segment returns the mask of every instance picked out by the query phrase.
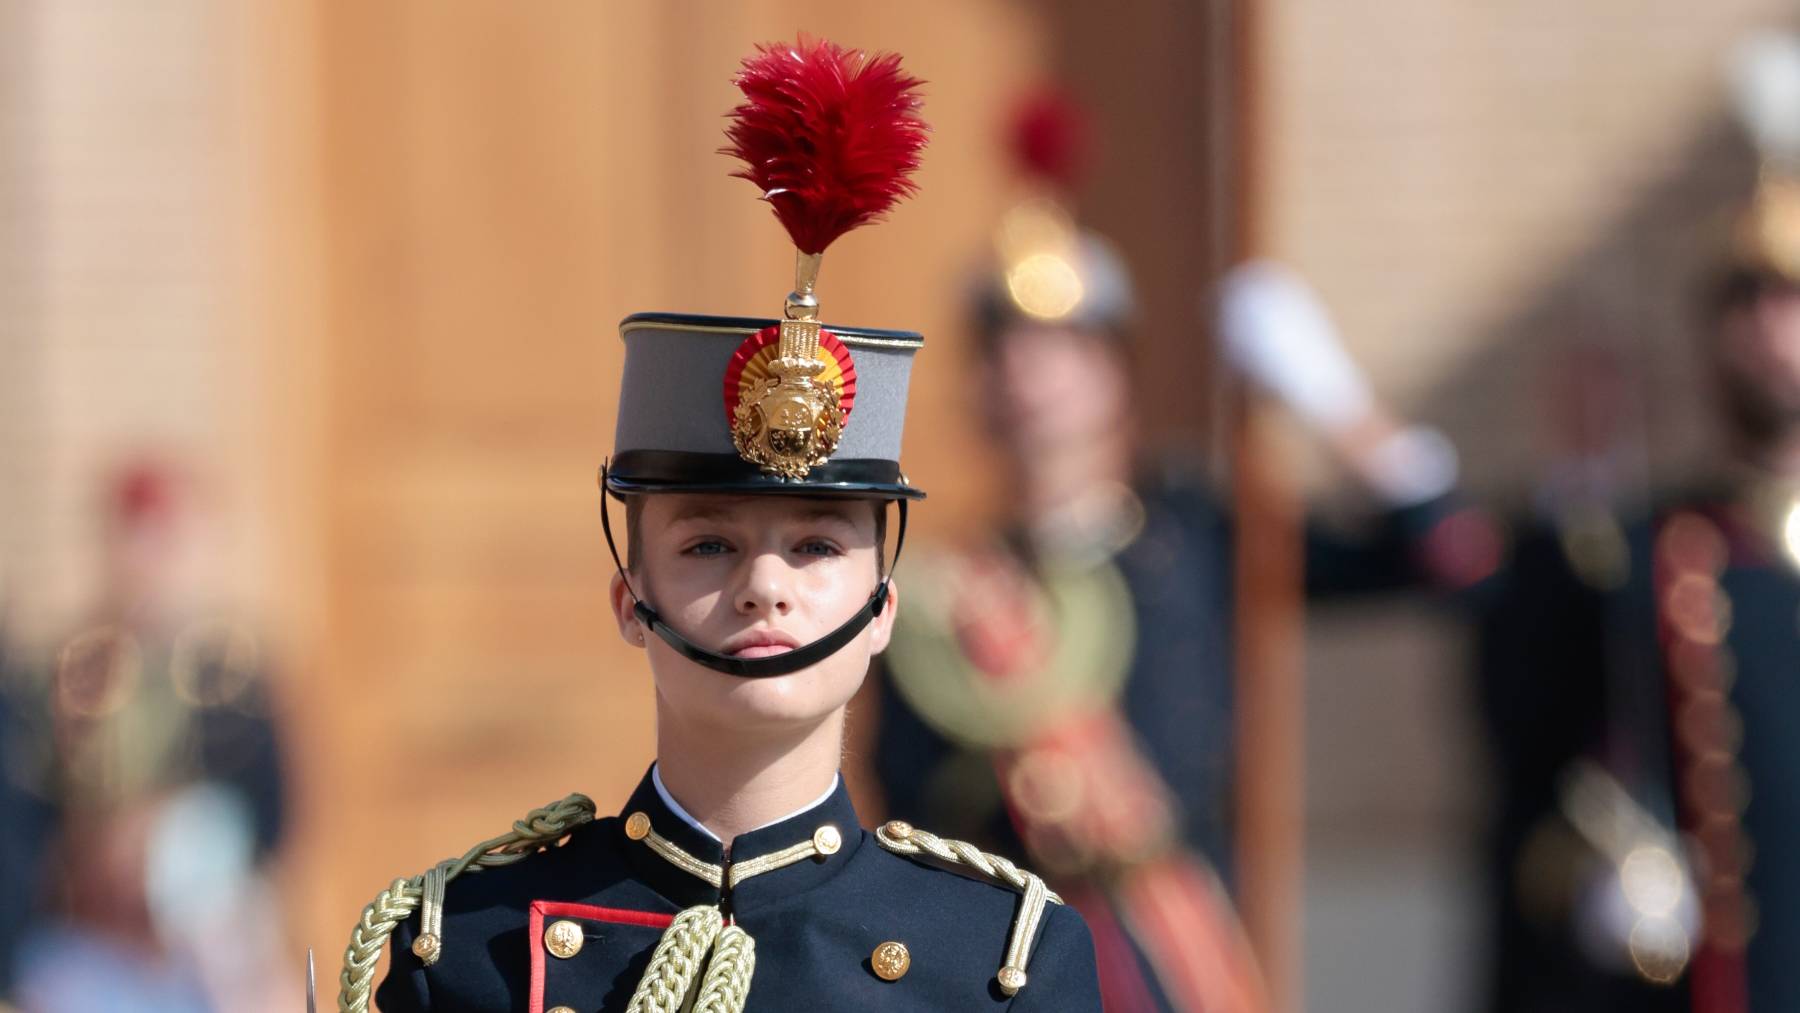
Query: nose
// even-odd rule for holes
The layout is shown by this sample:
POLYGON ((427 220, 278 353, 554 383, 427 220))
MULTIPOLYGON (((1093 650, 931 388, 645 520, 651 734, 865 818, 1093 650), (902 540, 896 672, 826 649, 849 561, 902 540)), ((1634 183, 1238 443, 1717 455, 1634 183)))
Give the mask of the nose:
POLYGON ((736 608, 740 615, 751 616, 762 614, 784 617, 791 610, 791 569, 780 553, 771 551, 753 554, 745 561, 743 579, 735 595, 736 608))
POLYGON ((1000 387, 1008 396, 1017 399, 1033 390, 1033 380, 1038 364, 1037 359, 1025 339, 1013 338, 1002 345, 997 356, 996 371, 1000 387))

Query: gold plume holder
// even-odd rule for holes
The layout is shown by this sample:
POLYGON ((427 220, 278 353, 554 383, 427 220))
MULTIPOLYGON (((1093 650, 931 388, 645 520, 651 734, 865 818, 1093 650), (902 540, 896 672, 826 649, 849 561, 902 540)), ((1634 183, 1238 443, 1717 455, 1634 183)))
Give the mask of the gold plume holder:
POLYGON ((804 480, 812 468, 824 465, 840 443, 844 419, 836 389, 816 378, 826 365, 818 357, 821 327, 815 288, 823 254, 798 252, 795 290, 788 295, 780 325, 776 358, 769 365, 770 375, 741 399, 734 412, 732 429, 733 443, 743 459, 759 466, 764 473, 795 482, 804 480))

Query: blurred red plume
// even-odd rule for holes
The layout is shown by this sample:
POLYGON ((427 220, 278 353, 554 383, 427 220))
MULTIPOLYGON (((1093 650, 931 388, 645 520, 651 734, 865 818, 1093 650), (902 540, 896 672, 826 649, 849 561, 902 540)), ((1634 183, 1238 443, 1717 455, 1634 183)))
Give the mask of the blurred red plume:
POLYGON ((115 518, 126 523, 137 523, 155 521, 167 516, 173 506, 179 479, 173 469, 159 461, 142 459, 127 463, 115 474, 113 482, 113 506, 115 518))
POLYGON ((881 218, 894 204, 917 190, 909 175, 917 169, 929 127, 918 117, 920 81, 903 72, 898 55, 847 50, 830 42, 801 36, 795 44, 766 44, 745 61, 735 80, 746 100, 730 112, 729 145, 720 152, 743 160, 745 167, 733 175, 756 184, 802 253, 819 253, 843 233, 881 218))
POLYGON ((1045 180, 1064 188, 1074 188, 1087 164, 1088 124, 1083 111, 1068 93, 1051 87, 1045 87, 1027 95, 1015 108, 1011 128, 1011 147, 1020 169, 1029 177, 1045 180))

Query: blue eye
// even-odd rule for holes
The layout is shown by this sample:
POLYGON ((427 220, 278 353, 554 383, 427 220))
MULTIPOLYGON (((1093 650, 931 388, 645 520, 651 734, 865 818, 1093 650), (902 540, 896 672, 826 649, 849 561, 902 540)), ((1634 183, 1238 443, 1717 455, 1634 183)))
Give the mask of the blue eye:
POLYGON ((815 539, 804 542, 797 549, 803 554, 821 556, 835 556, 841 554, 840 550, 831 542, 820 539, 815 539))
POLYGON ((684 554, 695 556, 713 556, 722 554, 729 551, 729 547, 722 541, 715 539, 708 539, 696 543, 684 550, 684 554))

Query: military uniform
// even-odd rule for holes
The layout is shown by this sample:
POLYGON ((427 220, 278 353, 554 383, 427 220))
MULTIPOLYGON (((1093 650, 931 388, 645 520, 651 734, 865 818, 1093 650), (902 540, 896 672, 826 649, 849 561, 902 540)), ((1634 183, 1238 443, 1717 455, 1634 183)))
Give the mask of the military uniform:
POLYGON ((1559 515, 1521 542, 1509 569, 1495 582, 1481 628, 1482 691, 1499 762, 1502 804, 1492 847, 1496 944, 1494 1009, 1504 1012, 1573 1009, 1737 1013, 1800 1009, 1800 878, 1791 857, 1800 845, 1800 758, 1794 677, 1800 674, 1800 479, 1775 467, 1800 431, 1799 375, 1781 349, 1793 343, 1800 300, 1800 130, 1786 97, 1800 72, 1800 49, 1792 38, 1749 39, 1733 59, 1743 121, 1765 162, 1755 192, 1737 219, 1708 315, 1707 356, 1736 458, 1693 488, 1626 511, 1595 503, 1557 505, 1559 515))
POLYGON ((28 789, 17 759, 22 742, 16 702, 12 699, 14 658, 9 654, 6 633, 0 629, 0 909, 17 913, 0 924, 0 1003, 12 999, 19 946, 33 920, 24 916, 38 903, 51 825, 51 808, 46 800, 28 789))
POLYGON ((1800 1009, 1800 980, 1790 961, 1800 943, 1800 882, 1787 858, 1800 844, 1793 686, 1800 644, 1800 568, 1744 489, 1720 487, 1677 496, 1620 523, 1621 565, 1600 571, 1563 528, 1550 526, 1523 537, 1483 619, 1482 700, 1501 760, 1501 808, 1493 848, 1498 924, 1495 1009, 1736 1010, 1800 1009), (1644 913, 1631 907, 1622 860, 1644 847, 1666 847, 1678 858, 1694 910, 1677 924, 1684 937, 1672 963, 1646 965, 1630 933, 1644 913), (1586 763, 1599 767, 1624 791, 1603 822, 1648 821, 1622 841, 1593 830, 1583 797, 1570 791, 1570 771, 1586 763), (1597 914, 1616 896, 1628 904, 1623 929, 1596 932, 1597 914), (1693 852, 1672 844, 1684 832, 1693 852))
MULTIPOLYGON (((339 986, 342 1011, 365 1008, 376 961, 392 936, 392 961, 376 997, 383 1010, 492 1010, 728 1013, 809 1009, 919 1010, 980 1009, 1098 1011, 1093 942, 1081 919, 1035 875, 1003 858, 900 822, 865 831, 842 784, 802 811, 723 843, 679 808, 653 769, 616 818, 597 819, 594 803, 578 794, 526 815, 510 832, 389 887, 367 908, 352 936, 339 986)), ((603 527, 640 627, 692 664, 745 679, 780 677, 806 668, 850 645, 890 601, 885 572, 858 612, 815 642, 758 658, 720 654, 664 621, 618 558, 605 499, 677 493, 858 499, 897 504, 896 559, 904 542, 907 504, 924 496, 901 472, 898 457, 911 360, 923 342, 918 333, 823 325, 814 291, 822 251, 835 235, 880 213, 906 192, 924 137, 914 82, 890 55, 871 56, 804 39, 794 46, 769 46, 747 61, 738 82, 746 97, 727 129, 732 148, 796 242, 796 285, 779 320, 638 313, 621 323, 625 360, 613 458, 601 469, 603 527)))
MULTIPOLYGON (((1079 523, 1060 523, 1054 503, 983 542, 935 555, 904 575, 910 599, 886 656, 876 763, 893 814, 938 826, 1003 852, 1023 854, 1081 909, 1096 936, 1103 991, 1109 1009, 1240 1011, 1266 1008, 1256 970, 1225 886, 1232 868, 1235 764, 1234 521, 1192 462, 1162 463, 1117 477, 1102 465, 1074 495, 1090 501, 1065 510, 1079 523)), ((1043 332, 1071 332, 1116 354, 1129 340, 1134 303, 1129 273, 1106 239, 1078 226, 1066 199, 1040 185, 1001 218, 990 277, 977 292, 970 317, 990 365, 1027 357, 1043 332)), ((1308 590, 1329 594, 1473 579, 1455 564, 1459 504, 1439 490, 1386 513, 1369 531, 1346 537, 1308 531, 1308 590)), ((1044 153, 1048 143, 1080 132, 1057 120, 1072 115, 1065 105, 1041 97, 1025 106, 1015 131, 1021 162, 1062 166, 1080 159, 1044 153)), ((1111 367, 1123 373, 1128 355, 1114 354, 1111 367)))
MULTIPOLYGON (((1202 484, 1176 471, 1148 474, 1134 493, 1140 512, 1127 542, 1077 576, 1054 565, 1025 576, 1057 619, 1049 635, 1066 645, 1060 650, 1017 645, 1023 655, 1045 657, 1073 650, 1084 662, 1065 673, 1052 664, 1016 671, 993 665, 990 638, 1005 639, 1006 608, 993 602, 991 581, 971 582, 969 592, 991 595, 980 611, 961 600, 934 611, 919 602, 936 587, 956 587, 957 562, 933 560, 930 572, 906 575, 912 608, 903 616, 885 663, 875 763, 894 815, 926 823, 1004 853, 1026 854, 1087 917, 1099 943, 1102 976, 1108 988, 1144 996, 1142 1009, 1193 1010, 1167 963, 1195 959, 1195 938, 1214 935, 1228 952, 1242 954, 1228 895, 1202 866, 1190 866, 1178 878, 1188 886, 1154 890, 1161 897, 1184 893, 1200 913, 1161 927, 1161 919, 1116 911, 1131 902, 1099 886, 1119 883, 1118 866, 1169 860, 1171 845, 1191 850, 1228 881, 1232 866, 1234 792, 1232 527, 1229 516, 1202 484), (1102 786, 1091 776, 1077 806, 1059 789, 1045 805, 1042 770, 1115 770, 1125 765, 1133 772, 1102 786), (971 701, 1018 711, 1023 698, 1044 704, 1040 726, 1013 725, 1010 739, 994 736, 1010 726, 971 701), (1121 850, 1093 840, 1068 847, 1069 835, 1105 837, 1097 807, 1124 811, 1121 850), (964 628, 925 628, 934 613, 964 618, 964 628), (1060 609, 1066 601, 1104 598, 1106 608, 1060 609), (1031 758, 1045 748, 1071 762, 1040 763, 1031 758), (1096 713, 1110 726, 1105 735, 1090 731, 1096 713), (1085 730, 1069 733, 1071 715, 1085 730)), ((1437 544, 1468 518, 1453 497, 1441 497, 1384 515, 1361 539, 1309 531, 1306 550, 1308 594, 1330 596, 1421 586, 1453 586, 1470 571, 1446 560, 1437 544)))
MULTIPOLYGON (((1091 940, 1079 917, 1064 907, 1049 904, 1030 959, 1029 984, 1013 998, 997 985, 1020 894, 1007 887, 944 873, 882 846, 875 832, 864 830, 841 782, 826 800, 802 813, 735 839, 727 862, 722 845, 671 811, 647 776, 619 815, 573 828, 566 843, 530 860, 469 876, 445 896, 439 962, 428 968, 411 951, 419 926, 413 919, 397 931, 393 970, 376 997, 386 1013, 506 1009, 623 1010, 673 917, 696 906, 717 906, 756 940, 754 987, 745 1010, 845 1009, 898 1011, 959 1009, 1098 1010, 1091 940), (722 888, 712 881, 720 869, 729 883, 735 867, 798 847, 809 855, 722 888), (645 827, 707 868, 681 868, 650 843, 645 827)), ((896 844, 906 841, 909 830, 891 824, 880 831, 896 844)))
MULTIPOLYGON (((1233 525, 1211 490, 1187 469, 1148 469, 1133 490, 1135 514, 1130 537, 1102 560, 1117 621, 1105 626, 1095 617, 1067 615, 1058 620, 1059 637, 1104 636, 1123 640, 1108 652, 1119 671, 1093 679, 1099 700, 1115 705, 1178 805, 1180 838, 1228 874, 1232 863, 1231 803, 1233 775, 1233 525)), ((937 684, 982 678, 975 659, 980 633, 920 629, 929 610, 921 606, 900 619, 901 643, 885 662, 876 763, 893 812, 1007 851, 1025 851, 1014 819, 984 753, 996 743, 960 733, 967 724, 996 727, 985 714, 958 719, 936 706, 937 684), (918 637, 938 639, 959 656, 956 663, 907 666, 918 637)), ((1357 536, 1310 527, 1305 538, 1306 592, 1325 599, 1425 587, 1455 588, 1471 571, 1444 561, 1436 542, 1469 517, 1455 497, 1445 496, 1384 514, 1357 536)), ((962 603, 943 612, 994 628, 996 608, 976 612, 962 603)), ((937 574, 909 573, 908 588, 915 598, 956 562, 945 561, 937 574)), ((1023 570, 1027 552, 1019 539, 1009 539, 997 550, 1023 570)), ((1041 671, 1019 673, 1021 682, 1046 692, 1041 671)), ((1027 578, 1041 584, 1067 579, 1054 568, 1027 578)))

